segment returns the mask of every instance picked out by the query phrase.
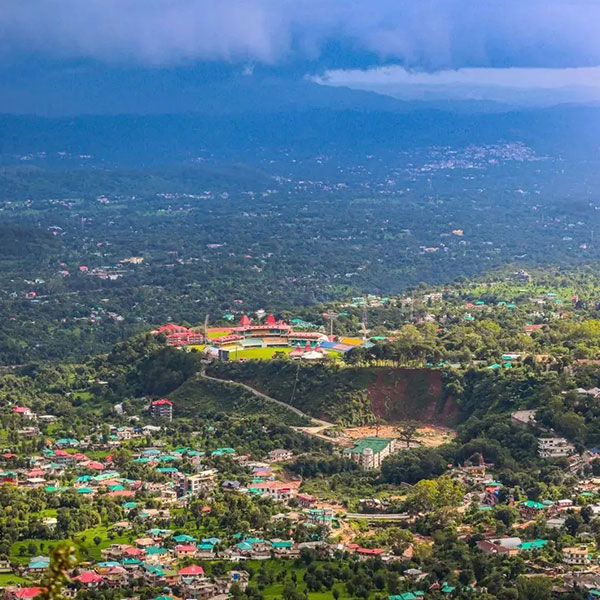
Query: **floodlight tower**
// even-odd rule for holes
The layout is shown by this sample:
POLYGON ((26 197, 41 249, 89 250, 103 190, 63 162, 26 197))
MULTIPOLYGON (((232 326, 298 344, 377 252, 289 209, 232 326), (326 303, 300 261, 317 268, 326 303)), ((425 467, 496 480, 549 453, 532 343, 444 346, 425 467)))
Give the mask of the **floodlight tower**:
POLYGON ((328 316, 330 323, 330 336, 333 336, 333 323, 335 319, 339 316, 339 313, 334 312, 330 312, 329 311, 328 316))
POLYGON ((361 328, 361 332, 363 336, 363 340, 366 339, 367 328, 368 316, 368 298, 369 297, 365 296, 363 302, 361 320, 362 318, 361 328))

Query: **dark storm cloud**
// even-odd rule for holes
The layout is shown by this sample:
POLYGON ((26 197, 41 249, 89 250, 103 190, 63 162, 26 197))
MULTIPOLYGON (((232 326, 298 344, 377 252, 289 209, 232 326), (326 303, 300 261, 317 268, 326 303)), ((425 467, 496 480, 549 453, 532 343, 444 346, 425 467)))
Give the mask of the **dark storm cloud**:
POLYGON ((5 64, 27 57, 51 59, 91 59, 129 64, 154 65, 184 64, 197 61, 253 62, 270 65, 304 62, 318 68, 331 66, 327 61, 334 53, 338 68, 344 66, 344 55, 350 66, 353 56, 362 54, 380 62, 395 61, 412 68, 433 70, 469 66, 531 66, 560 67, 600 65, 600 5, 599 1, 537 0, 360 0, 1 0, 0 5, 0 56, 5 64))

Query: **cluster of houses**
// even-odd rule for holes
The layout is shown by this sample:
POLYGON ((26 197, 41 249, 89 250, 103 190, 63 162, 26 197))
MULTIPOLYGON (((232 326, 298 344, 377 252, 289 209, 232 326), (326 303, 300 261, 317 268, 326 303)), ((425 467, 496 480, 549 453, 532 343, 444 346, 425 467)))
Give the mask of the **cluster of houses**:
MULTIPOLYGON (((82 588, 92 589, 104 586, 122 587, 133 580, 167 589, 177 585, 186 598, 206 599, 227 593, 235 582, 244 587, 249 579, 245 570, 231 571, 219 578, 206 577, 201 562, 210 560, 239 561, 298 557, 303 548, 313 548, 326 557, 342 552, 362 560, 410 561, 413 555, 412 545, 399 555, 384 547, 368 548, 349 540, 329 543, 345 516, 345 508, 326 503, 302 491, 302 480, 288 477, 283 480, 278 476, 280 463, 295 459, 292 451, 282 448, 271 451, 263 461, 229 447, 201 451, 190 446, 173 448, 164 438, 160 424, 143 426, 110 426, 107 438, 90 435, 81 440, 69 437, 55 439, 36 455, 26 457, 27 467, 16 454, 6 451, 0 455, 0 481, 24 488, 40 487, 52 494, 74 492, 92 502, 104 497, 116 499, 125 510, 126 520, 111 525, 126 542, 102 546, 100 559, 73 573, 73 586, 66 590, 67 597, 82 588), (280 538, 261 537, 265 532, 239 533, 232 537, 224 532, 212 537, 196 537, 184 531, 169 529, 175 514, 193 498, 201 498, 203 515, 211 515, 211 491, 217 488, 228 493, 268 498, 280 504, 282 510, 272 520, 284 520, 290 530, 280 538), (111 452, 124 445, 133 448, 132 460, 162 475, 149 481, 125 478, 115 466, 111 452), (230 457, 246 474, 238 480, 225 478, 215 466, 221 464, 214 457, 230 457), (315 541, 299 543, 290 538, 298 524, 314 528, 315 541), (128 534, 134 524, 144 526, 143 538, 128 534)), ((547 529, 562 529, 569 515, 581 510, 580 496, 587 497, 586 505, 594 516, 600 516, 600 502, 596 503, 600 480, 580 478, 571 498, 538 501, 511 497, 501 482, 490 479, 489 472, 493 467, 481 458, 479 464, 450 469, 450 474, 468 484, 463 507, 488 511, 501 504, 515 507, 519 514, 518 535, 499 536, 491 529, 475 544, 483 554, 513 556, 523 554, 533 565, 549 543, 549 539, 520 537, 524 528, 543 514, 547 529)), ((562 563, 552 566, 552 573, 569 576, 597 566, 593 544, 575 536, 573 543, 561 549, 562 563)), ((396 450, 396 440, 376 437, 358 441, 344 453, 367 470, 379 468, 383 459, 396 450)), ((568 441, 542 429, 538 442, 540 456, 546 458, 580 458, 568 441)), ((31 581, 40 582, 50 566, 48 556, 34 556, 18 573, 31 581)), ((173 402, 164 398, 149 404, 150 414, 164 425, 172 419, 173 402)), ((54 421, 53 415, 37 415, 28 407, 16 406, 10 410, 22 420, 24 426, 33 427, 41 420, 54 421)), ((41 592, 38 586, 5 589, 7 598, 32 598, 41 592)), ((535 411, 518 411, 512 414, 512 423, 527 427, 535 424, 535 411)), ((440 582, 435 590, 451 595, 455 588, 440 582)), ((367 512, 383 513, 386 509, 372 498, 373 506, 367 512)), ((57 525, 56 518, 46 517, 43 524, 51 529, 57 525)), ((578 394, 592 395, 593 390, 576 390, 578 394)), ((414 515, 397 515, 410 520, 414 515)))
MULTIPOLYGON (((132 558, 125 558, 121 560, 107 560, 96 563, 92 568, 78 569, 72 572, 70 577, 71 581, 61 592, 65 598, 76 598, 79 589, 94 590, 105 586, 113 588, 123 587, 135 580, 149 586, 168 588, 176 586, 185 597, 200 600, 206 600, 227 594, 235 582, 243 590, 247 585, 249 577, 246 570, 233 570, 220 577, 208 577, 201 565, 196 564, 180 567, 132 558)), ((3 597, 8 600, 28 600, 40 595, 45 590, 39 585, 32 586, 6 586, 3 597)), ((172 596, 162 596, 159 598, 172 598, 172 596)))

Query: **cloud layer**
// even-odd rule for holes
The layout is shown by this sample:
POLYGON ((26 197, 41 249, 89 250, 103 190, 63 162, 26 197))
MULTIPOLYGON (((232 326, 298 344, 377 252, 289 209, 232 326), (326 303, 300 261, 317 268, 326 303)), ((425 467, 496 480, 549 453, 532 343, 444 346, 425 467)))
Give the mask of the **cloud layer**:
POLYGON ((556 104, 566 102, 600 102, 600 67, 554 68, 463 68, 431 72, 411 71, 396 65, 366 69, 340 69, 328 70, 317 76, 309 77, 313 82, 336 87, 341 86, 383 94, 404 100, 421 99, 450 99, 463 100, 472 99, 521 104, 556 104))
POLYGON ((305 62, 318 70, 332 65, 327 61, 335 59, 336 67, 355 66, 357 55, 369 64, 395 62, 410 68, 432 70, 465 67, 572 67, 600 65, 600 2, 596 0, 515 0, 492 1, 466 0, 55 0, 1 0, 0 5, 0 58, 5 65, 30 57, 58 60, 83 58, 128 64, 153 65, 185 64, 198 61, 222 61, 241 64, 254 63, 277 65, 305 62))

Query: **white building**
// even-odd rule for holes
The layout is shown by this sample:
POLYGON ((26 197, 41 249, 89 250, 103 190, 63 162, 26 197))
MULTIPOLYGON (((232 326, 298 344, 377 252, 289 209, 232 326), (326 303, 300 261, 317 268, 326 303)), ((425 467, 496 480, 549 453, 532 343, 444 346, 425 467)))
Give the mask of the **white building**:
POLYGON ((180 491, 181 495, 191 494, 192 495, 197 495, 208 491, 213 488, 216 482, 217 473, 217 469, 207 469, 198 473, 190 475, 186 475, 180 482, 180 491))
POLYGON ((590 560, 587 548, 586 546, 581 546, 577 547, 567 547, 563 548, 563 562, 570 565, 585 565, 590 564, 590 560))
POLYGON ((356 441, 353 448, 348 448, 344 450, 344 456, 350 458, 363 468, 368 470, 379 469, 383 460, 396 451, 397 445, 396 439, 392 438, 367 437, 356 441))
POLYGON ((545 458, 552 458, 567 457, 575 452, 575 447, 564 438, 558 437, 550 437, 546 438, 538 438, 538 452, 540 457, 545 458))
POLYGON ((277 462, 289 460, 293 458, 293 453, 291 450, 283 449, 274 449, 269 454, 269 459, 273 462, 277 462))

